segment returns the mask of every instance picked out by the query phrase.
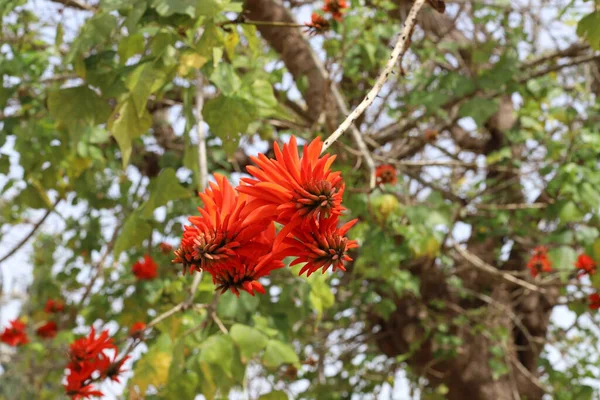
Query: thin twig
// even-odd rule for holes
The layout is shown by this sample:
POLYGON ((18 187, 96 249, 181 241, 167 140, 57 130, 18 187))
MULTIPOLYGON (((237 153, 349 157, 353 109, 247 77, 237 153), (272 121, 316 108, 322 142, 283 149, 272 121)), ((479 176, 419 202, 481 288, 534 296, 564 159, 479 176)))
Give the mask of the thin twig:
POLYGON ((462 257, 472 265, 477 268, 488 273, 502 278, 505 280, 535 292, 545 293, 545 289, 540 288, 537 286, 516 277, 506 272, 501 271, 488 264, 476 255, 460 247, 457 243, 453 247, 462 257))
POLYGON ((0 264, 5 261, 11 257, 24 245, 34 236, 37 231, 49 216, 54 210, 58 204, 62 199, 58 198, 50 209, 48 209, 41 219, 35 224, 29 234, 23 238, 20 242, 15 245, 12 250, 11 250, 0 259, 0 264))
POLYGON ((405 22, 404 27, 395 45, 389 60, 377 79, 374 86, 363 100, 335 131, 325 141, 323 147, 323 152, 344 133, 368 107, 372 104, 390 75, 407 50, 411 35, 416 22, 417 15, 419 11, 424 4, 426 0, 416 0, 411 9, 405 22))

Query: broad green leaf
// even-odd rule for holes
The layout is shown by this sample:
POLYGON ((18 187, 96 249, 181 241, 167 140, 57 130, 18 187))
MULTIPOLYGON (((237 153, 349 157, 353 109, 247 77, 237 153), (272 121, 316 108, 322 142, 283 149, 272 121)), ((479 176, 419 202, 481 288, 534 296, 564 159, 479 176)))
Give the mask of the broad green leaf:
POLYGON ((225 35, 225 50, 230 60, 233 60, 235 57, 235 49, 240 40, 239 35, 235 26, 232 30, 225 35))
POLYGON ((105 123, 111 112, 108 102, 103 99, 92 90, 86 86, 80 86, 48 92, 48 108, 51 116, 61 124, 70 128, 79 127, 83 125, 95 125, 105 123))
POLYGON ((294 348, 290 345, 277 340, 269 340, 263 358, 263 364, 268 368, 276 368, 284 364, 298 364, 299 360, 294 348))
POLYGON ((170 168, 165 168, 160 174, 151 184, 150 192, 150 196, 144 205, 141 214, 144 218, 151 218, 153 211, 157 208, 167 204, 170 201, 186 198, 191 196, 191 192, 183 187, 179 182, 174 169, 170 168))
POLYGON ((202 348, 199 360, 207 363, 219 365, 228 376, 232 376, 232 364, 234 360, 234 345, 230 337, 221 334, 217 334, 210 337, 202 344, 202 348))
POLYGON ((262 395, 257 399, 259 400, 288 400, 288 398, 287 394, 283 391, 275 391, 262 395))
POLYGON ((255 57, 259 54, 260 48, 260 41, 258 38, 256 26, 252 25, 242 25, 242 29, 246 38, 249 47, 252 53, 252 56, 255 57))
POLYGON ((69 53, 66 57, 66 62, 70 63, 74 60, 76 56, 88 52, 96 45, 103 43, 110 38, 113 32, 117 27, 117 18, 111 14, 100 12, 90 18, 86 21, 72 45, 69 53))
POLYGON ((577 33, 580 37, 585 38, 589 42, 591 47, 596 50, 600 50, 600 11, 596 11, 581 19, 578 24, 577 29, 577 33))
POLYGON ((265 117, 271 115, 278 104, 277 98, 276 100, 271 84, 265 80, 250 80, 246 79, 243 86, 238 95, 250 102, 257 108, 260 115, 265 117))
POLYGON ((328 284, 327 284, 325 275, 319 274, 314 274, 307 280, 311 287, 309 298, 314 309, 317 311, 317 315, 320 320, 322 316, 323 311, 334 305, 334 296, 328 284))
POLYGON ((139 245, 146 239, 149 237, 152 231, 151 225, 139 216, 138 213, 132 213, 126 220, 115 243, 114 250, 114 255, 117 260, 122 252, 139 245))
POLYGON ((156 69, 151 63, 145 63, 134 70, 134 71, 128 78, 126 84, 131 93, 130 98, 134 105, 138 116, 140 118, 147 113, 146 105, 150 95, 162 87, 166 79, 166 75, 164 71, 156 69))
POLYGON ((149 129, 152 124, 152 118, 146 110, 140 116, 136 111, 136 107, 130 97, 116 108, 109 120, 108 128, 112 135, 116 139, 121 152, 123 168, 127 165, 131 154, 133 140, 139 137, 149 129))
POLYGON ((552 269, 560 271, 560 276, 563 281, 567 280, 574 269, 574 265, 577 259, 577 255, 576 251, 572 248, 568 246, 561 246, 551 249, 548 253, 548 257, 551 263, 552 269))
POLYGON ((482 126, 489 118, 497 112, 498 108, 498 104, 496 100, 477 98, 473 98, 462 104, 459 110, 459 116, 464 117, 471 117, 476 122, 478 126, 482 126))
POLYGON ((0 152, 0 174, 6 175, 9 173, 10 169, 10 158, 5 154, 1 154, 0 152))
POLYGON ((144 37, 141 33, 137 33, 129 36, 124 37, 120 42, 118 46, 118 52, 121 64, 125 64, 128 59, 137 54, 141 54, 145 48, 145 42, 144 37))
POLYGON ((149 351, 136 363, 133 371, 135 375, 131 378, 130 385, 138 387, 141 394, 145 394, 147 388, 151 385, 158 388, 167 382, 170 364, 173 358, 172 351, 172 342, 168 335, 164 334, 159 337, 154 345, 150 347, 149 351))
POLYGON ((227 96, 231 95, 239 90, 241 86, 241 80, 237 75, 232 65, 227 63, 220 63, 211 75, 210 80, 220 89, 223 94, 227 96))
POLYGON ((562 223, 566 223, 580 221, 584 215, 573 201, 569 201, 564 204, 559 213, 559 217, 562 223))
POLYGON ((152 0, 151 5, 156 11, 159 15, 164 16, 170 16, 174 14, 184 14, 188 15, 192 18, 196 18, 196 12, 198 5, 198 0, 152 0))
POLYGON ((233 340, 239 347, 244 362, 251 358, 252 356, 265 348, 268 340, 266 336, 256 329, 242 324, 234 324, 230 330, 230 335, 233 340))
POLYGON ((203 115, 213 134, 219 137, 223 142, 225 150, 231 153, 237 149, 238 143, 241 135, 245 133, 250 123, 257 117, 256 110, 253 104, 245 100, 238 97, 230 97, 222 95, 206 102, 203 109, 203 115))

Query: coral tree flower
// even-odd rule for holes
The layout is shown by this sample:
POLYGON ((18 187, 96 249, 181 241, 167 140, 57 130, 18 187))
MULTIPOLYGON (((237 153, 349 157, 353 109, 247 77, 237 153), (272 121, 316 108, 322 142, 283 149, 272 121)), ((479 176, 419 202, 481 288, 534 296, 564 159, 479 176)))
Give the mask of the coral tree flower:
POLYGON ((376 168, 376 180, 377 184, 397 184, 397 175, 396 168, 392 165, 382 165, 376 168))
POLYGON ((53 321, 49 321, 44 324, 38 328, 36 329, 36 333, 39 337, 44 338, 49 338, 47 339, 53 338, 57 335, 58 329, 57 324, 53 321))
POLYGON ((238 191, 255 198, 250 204, 252 207, 269 206, 276 209, 276 223, 296 225, 311 218, 337 216, 345 209, 341 205, 344 189, 344 184, 340 172, 329 169, 336 157, 327 154, 320 158, 323 142, 318 137, 304 148, 304 153, 300 159, 296 140, 293 136, 289 143, 280 148, 278 144, 274 144, 275 159, 270 159, 262 154, 250 158, 257 166, 248 166, 247 171, 255 178, 242 178, 243 185, 238 186, 238 191))
POLYGON ((5 328, 4 332, 0 336, 0 341, 10 346, 14 347, 26 344, 29 342, 27 335, 25 331, 25 325, 22 321, 18 320, 10 321, 10 327, 5 328))
POLYGON ((200 216, 191 216, 188 221, 193 225, 185 227, 180 248, 175 251, 175 263, 181 263, 184 267, 184 274, 189 266, 191 272, 198 270, 206 270, 212 274, 213 267, 242 255, 251 255, 258 249, 265 249, 266 245, 257 239, 272 223, 273 208, 269 213, 268 207, 262 206, 251 209, 247 206, 248 200, 246 195, 237 193, 224 176, 215 173, 216 183, 211 182, 209 187, 200 196, 204 203, 204 208, 199 208, 200 216))
POLYGON ((594 294, 589 295, 588 300, 588 305, 589 309, 594 310, 600 309, 600 294, 596 293, 592 293, 594 294))
POLYGON ((551 272, 552 268, 551 263, 547 256, 547 248, 543 246, 539 246, 534 249, 534 253, 528 262, 527 266, 530 270, 531 277, 535 277, 542 272, 551 272))
POLYGON ((578 258, 575 264, 578 271, 578 277, 582 276, 586 274, 590 275, 594 275, 596 272, 596 268, 597 266, 594 260, 589 256, 585 254, 581 254, 578 258))
POLYGON ((94 328, 92 327, 89 336, 78 339, 70 345, 70 361, 67 367, 69 372, 65 389, 67 395, 74 399, 82 399, 94 396, 103 396, 92 384, 100 380, 109 379, 116 382, 120 382, 119 376, 123 371, 123 365, 129 356, 118 359, 118 348, 114 345, 112 337, 110 338, 107 330, 103 331, 100 335, 96 336, 94 328))
POLYGON ((357 241, 345 238, 344 236, 347 232, 358 220, 356 219, 349 222, 339 228, 337 226, 337 218, 328 218, 330 219, 311 220, 308 229, 304 227, 293 230, 291 236, 285 239, 280 251, 283 257, 291 256, 297 259, 291 263, 291 266, 306 262, 298 274, 301 275, 306 272, 308 276, 321 268, 324 274, 330 266, 333 266, 333 271, 340 270, 345 271, 344 262, 353 260, 346 254, 350 249, 358 247, 357 241))
POLYGON ((58 313, 63 311, 64 309, 64 304, 62 301, 58 300, 48 299, 44 310, 47 313, 58 313))
POLYGON ((311 22, 306 22, 305 25, 308 29, 307 30, 311 36, 324 33, 330 29, 330 25, 328 21, 322 16, 318 14, 313 12, 311 16, 311 22))
POLYGON ((129 336, 133 337, 134 338, 140 338, 143 336, 143 332, 146 328, 147 325, 143 322, 138 321, 133 324, 130 328, 129 332, 129 336))
POLYGON ((348 6, 345 0, 325 0, 325 4, 321 9, 326 12, 331 13, 333 18, 337 21, 342 21, 343 16, 342 14, 348 6))
POLYGON ((133 274, 135 275, 138 280, 151 280, 157 277, 157 265, 150 255, 145 255, 143 261, 138 261, 133 265, 132 270, 133 274))

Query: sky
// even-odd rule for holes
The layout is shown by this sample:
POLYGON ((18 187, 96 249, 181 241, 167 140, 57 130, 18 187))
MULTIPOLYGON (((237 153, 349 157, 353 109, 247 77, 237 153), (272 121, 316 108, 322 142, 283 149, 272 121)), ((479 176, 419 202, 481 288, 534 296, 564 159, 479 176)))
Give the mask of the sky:
MULTIPOLYGON (((29 258, 31 248, 31 241, 23 247, 12 257, 0 266, 0 274, 3 278, 2 285, 4 296, 10 297, 11 293, 24 294, 31 279, 31 264, 29 258)), ((56 12, 58 8, 55 4, 44 0, 33 0, 28 3, 38 14, 42 19, 50 22, 60 20, 65 24, 67 37, 74 34, 83 20, 84 13, 67 9, 60 15, 56 12)), ((2 237, 0 241, 0 258, 19 241, 29 233, 31 225, 13 227, 2 227, 2 237)), ((394 387, 386 385, 383 389, 379 399, 410 399, 408 382, 403 372, 399 372, 394 387)), ((0 304, 0 327, 5 326, 9 320, 16 318, 19 312, 20 300, 11 300, 7 302, 3 300, 0 304)), ((17 165, 18 154, 12 150, 12 141, 10 137, 0 151, 10 156, 12 165, 10 175, 13 179, 22 177, 24 171, 17 165)), ((562 326, 568 326, 573 322, 574 316, 564 307, 556 307, 552 318, 555 323, 562 326)), ((51 233, 60 232, 64 229, 64 222, 56 214, 52 214, 43 225, 43 231, 51 233)), ((574 27, 568 27, 560 23, 554 33, 571 40, 574 36, 574 27)), ((312 10, 312 6, 303 6, 295 15, 299 22, 309 21, 312 10)), ((117 398, 122 389, 121 385, 111 384, 102 389, 109 395, 106 399, 117 398)), ((71 215, 76 216, 82 212, 81 208, 71 208, 63 206, 59 206, 60 213, 66 216, 71 215)), ((461 226, 454 232, 457 239, 469 237, 468 227, 461 226)), ((553 10, 546 12, 542 12, 541 19, 546 21, 550 25, 554 17, 553 10)), ((549 349, 554 365, 560 365, 562 357, 557 352, 549 349)), ((553 39, 542 34, 540 41, 541 46, 551 46, 553 39)), ((45 211, 40 211, 31 212, 30 221, 38 221, 45 211)), ((321 38, 318 37, 311 39, 315 49, 320 49, 321 38)), ((54 36, 54 31, 49 27, 47 33, 51 41, 54 36)), ((448 7, 451 14, 457 9, 457 4, 453 4, 448 7)), ((235 394, 230 398, 237 399, 244 399, 244 394, 235 394)), ((0 174, 0 188, 8 179, 0 174)), ((175 124, 176 131, 181 132, 183 128, 180 122, 175 124)), ((471 121, 463 121, 466 128, 473 128, 471 121)), ((432 153, 427 156, 432 159, 437 158, 439 154, 432 153)), ((3 194, 3 198, 11 197, 11 190, 3 194)), ((138 173, 131 167, 128 172, 133 175, 138 173)), ((525 4, 524 0, 519 0, 512 3, 525 4)), ((67 255, 62 255, 62 260, 66 259, 67 255)), ((139 348, 138 354, 145 349, 139 348)), ((505 0, 496 3, 507 3, 505 0)), ((52 27, 56 23, 48 23, 52 27)), ((322 56, 323 52, 317 51, 322 56)))

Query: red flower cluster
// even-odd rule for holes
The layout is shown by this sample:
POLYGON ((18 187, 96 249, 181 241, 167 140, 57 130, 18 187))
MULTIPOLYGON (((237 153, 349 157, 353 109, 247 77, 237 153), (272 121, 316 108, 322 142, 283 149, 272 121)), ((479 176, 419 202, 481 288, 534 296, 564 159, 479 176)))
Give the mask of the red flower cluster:
POLYGON ((330 29, 330 23, 324 17, 314 11, 311 16, 311 22, 306 22, 305 25, 308 29, 305 31, 309 32, 309 35, 312 36, 323 33, 330 29))
POLYGON ((127 356, 117 359, 118 351, 117 347, 113 344, 113 339, 108 337, 108 331, 103 331, 97 338, 94 328, 92 327, 90 334, 86 337, 77 340, 70 345, 70 361, 67 367, 69 373, 65 387, 66 394, 74 400, 88 398, 94 396, 103 396, 103 393, 95 389, 93 384, 97 382, 108 378, 119 383, 119 374, 123 373, 122 369, 124 362, 130 357, 127 356), (113 352, 112 359, 106 352, 113 352))
POLYGON ((44 324, 38 328, 36 330, 36 335, 42 338, 46 338, 50 339, 53 338, 57 335, 58 329, 58 328, 57 324, 53 321, 49 321, 44 324))
POLYGON ((48 299, 44 309, 46 313, 58 313, 63 311, 65 306, 63 302, 59 300, 48 299))
POLYGON ((159 247, 162 253, 165 254, 170 254, 173 249, 173 247, 169 244, 165 242, 161 242, 159 245, 159 247))
POLYGON ((376 176, 376 184, 397 184, 397 175, 396 168, 392 165, 382 165, 377 167, 375 172, 376 176))
POLYGON ((345 0, 325 0, 325 4, 322 8, 323 12, 331 13, 332 17, 337 21, 341 21, 343 16, 342 14, 348 6, 345 0))
POLYGON ((205 270, 211 274, 218 290, 223 292, 230 290, 239 296, 239 290, 244 290, 252 295, 256 292, 265 294, 265 290, 258 279, 283 266, 283 257, 297 257, 293 264, 306 263, 300 273, 311 274, 320 268, 324 272, 333 264, 333 270, 344 269, 343 262, 351 260, 346 252, 358 246, 356 241, 349 240, 344 236, 356 220, 338 228, 338 217, 344 209, 341 204, 345 186, 340 173, 329 170, 336 156, 326 155, 320 157, 323 142, 318 138, 304 148, 303 156, 299 157, 296 140, 293 136, 290 143, 281 148, 275 143, 275 160, 262 155, 251 158, 257 166, 250 166, 246 169, 253 178, 243 178, 236 191, 222 175, 215 175, 216 181, 200 196, 204 203, 204 208, 199 209, 201 215, 188 218, 192 225, 185 228, 180 248, 175 251, 175 263, 182 263, 185 271, 205 270), (277 236, 274 222, 284 226, 277 236))
POLYGON ((0 334, 0 341, 10 346, 14 346, 14 347, 26 344, 29 342, 28 337, 25 331, 25 325, 22 321, 18 320, 10 321, 10 327, 5 328, 2 334, 0 334))
POLYGON ((586 274, 590 275, 594 275, 596 272, 596 268, 597 266, 594 260, 589 256, 585 254, 581 254, 578 258, 575 264, 578 271, 578 278, 586 274))
POLYGON ((530 269, 530 273, 532 277, 536 277, 538 275, 542 272, 548 272, 552 271, 551 263, 547 256, 547 248, 543 246, 539 246, 534 249, 534 253, 526 266, 530 269))
POLYGON ((143 335, 143 332, 146 328, 146 324, 143 322, 137 321, 139 322, 136 322, 130 327, 129 334, 130 337, 138 339, 141 339, 143 335))
POLYGON ((592 293, 594 294, 589 295, 588 302, 589 303, 588 305, 589 309, 594 310, 600 309, 600 294, 596 293, 592 293))
POLYGON ((150 255, 145 255, 143 261, 138 261, 133 265, 132 270, 133 274, 135 275, 137 279, 142 280, 150 280, 154 279, 157 275, 157 265, 154 261, 150 255))

